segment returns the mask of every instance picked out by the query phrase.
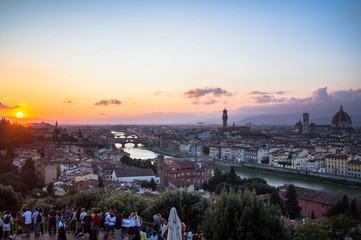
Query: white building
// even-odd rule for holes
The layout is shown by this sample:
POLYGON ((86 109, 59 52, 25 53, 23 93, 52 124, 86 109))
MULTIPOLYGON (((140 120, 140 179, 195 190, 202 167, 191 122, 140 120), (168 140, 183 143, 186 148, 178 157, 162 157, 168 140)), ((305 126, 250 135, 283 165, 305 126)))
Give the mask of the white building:
POLYGON ((112 175, 112 181, 126 182, 143 181, 149 181, 153 178, 155 182, 159 183, 159 177, 156 177, 152 169, 145 169, 137 168, 133 167, 135 168, 130 168, 113 170, 112 175))

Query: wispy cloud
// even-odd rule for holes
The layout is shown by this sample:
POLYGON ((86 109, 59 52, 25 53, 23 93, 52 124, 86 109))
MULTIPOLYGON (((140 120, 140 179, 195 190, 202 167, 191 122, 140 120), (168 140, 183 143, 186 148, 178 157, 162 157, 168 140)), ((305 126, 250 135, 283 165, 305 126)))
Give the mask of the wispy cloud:
POLYGON ((63 101, 63 104, 72 104, 74 103, 70 100, 65 100, 67 101, 63 101))
POLYGON ((98 115, 103 116, 108 115, 105 113, 98 113, 98 115))
POLYGON ((187 98, 192 99, 192 104, 203 104, 207 105, 214 104, 218 102, 216 99, 217 98, 225 97, 229 97, 233 95, 233 93, 227 91, 227 90, 217 87, 216 88, 210 87, 207 87, 203 88, 199 88, 191 89, 185 92, 184 93, 184 97, 187 98))
POLYGON ((160 95, 167 94, 170 92, 166 91, 157 91, 153 94, 157 96, 160 95))
POLYGON ((254 97, 252 97, 257 104, 276 103, 281 103, 287 101, 287 98, 278 98, 274 96, 277 95, 282 95, 288 92, 281 90, 279 91, 271 92, 257 91, 253 91, 247 94, 252 95, 254 95, 254 97))
POLYGON ((122 103, 122 102, 116 99, 110 99, 108 100, 100 100, 100 101, 95 103, 96 106, 101 106, 114 105, 118 105, 122 103))
POLYGON ((10 105, 12 106, 8 105, 5 105, 0 102, 0 109, 10 110, 19 108, 21 106, 17 105, 10 105))

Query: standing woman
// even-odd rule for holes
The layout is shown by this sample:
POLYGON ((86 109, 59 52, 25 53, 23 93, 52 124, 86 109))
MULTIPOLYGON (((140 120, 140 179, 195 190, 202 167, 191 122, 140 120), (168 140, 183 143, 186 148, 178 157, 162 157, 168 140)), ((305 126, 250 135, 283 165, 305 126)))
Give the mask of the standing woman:
POLYGON ((140 233, 142 224, 142 220, 137 214, 137 212, 135 212, 135 227, 136 231, 135 238, 138 240, 140 239, 140 233))
POLYGON ((123 217, 119 212, 116 218, 115 224, 114 228, 115 226, 115 240, 122 240, 122 225, 123 217))
POLYGON ((76 230, 76 217, 77 211, 76 213, 75 208, 72 208, 70 225, 71 225, 71 229, 73 232, 74 234, 76 230))
POLYGON ((114 234, 114 228, 116 220, 116 218, 114 214, 112 214, 114 213, 110 211, 110 216, 108 220, 109 226, 109 238, 112 239, 114 234))
POLYGON ((161 233, 162 238, 165 240, 166 240, 167 236, 167 231, 168 227, 166 219, 162 218, 161 233))
POLYGON ((78 207, 77 211, 76 212, 76 230, 77 232, 80 228, 81 230, 81 215, 80 217, 81 213, 81 207, 78 207))

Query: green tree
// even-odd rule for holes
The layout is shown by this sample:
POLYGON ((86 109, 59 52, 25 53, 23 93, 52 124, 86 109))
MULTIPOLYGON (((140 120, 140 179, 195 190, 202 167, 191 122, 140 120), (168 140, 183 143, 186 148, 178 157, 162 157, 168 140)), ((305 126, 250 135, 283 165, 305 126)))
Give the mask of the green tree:
POLYGON ((17 211, 19 210, 20 206, 22 200, 20 195, 18 193, 14 192, 13 188, 10 186, 8 186, 0 185, 0 210, 2 211, 6 210, 17 211))
POLYGON ((147 219, 150 220, 151 218, 150 213, 146 211, 149 209, 149 202, 144 199, 136 195, 134 195, 128 191, 123 192, 117 192, 108 194, 99 201, 97 205, 100 208, 106 207, 114 212, 118 213, 122 213, 125 218, 129 216, 131 212, 138 212, 139 216, 143 217, 143 220, 147 219))
POLYGON ((17 168, 14 164, 13 166, 13 160, 8 156, 1 156, 0 154, 0 164, 1 166, 0 171, 0 175, 6 173, 13 172, 11 173, 17 174, 17 168))
POLYGON ((150 182, 150 187, 151 187, 153 191, 155 191, 157 187, 157 185, 153 178, 152 178, 150 182))
POLYGON ((1 184, 5 186, 11 186, 15 192, 20 192, 24 191, 26 187, 25 187, 20 176, 13 173, 14 172, 9 172, 0 175, 0 184, 1 184))
POLYGON ((21 170, 20 175, 23 181, 26 186, 27 190, 30 191, 36 188, 42 187, 43 185, 42 181, 39 179, 35 172, 35 168, 33 160, 30 158, 28 158, 25 163, 21 170))
POLYGON ((237 183, 237 179, 238 177, 235 171, 235 168, 232 166, 228 175, 227 176, 227 183, 231 184, 232 185, 238 184, 237 183))
POLYGON ((64 205, 65 204, 69 206, 79 207, 83 207, 87 209, 91 209, 93 207, 97 207, 99 202, 104 198, 108 196, 108 192, 107 192, 102 188, 96 188, 98 189, 93 189, 76 192, 76 194, 72 195, 69 196, 67 201, 64 201, 64 205))
POLYGON ((225 190, 222 192, 219 200, 215 201, 207 211, 205 219, 202 225, 203 228, 207 234, 208 238, 217 240, 222 239, 236 240, 237 239, 286 239, 286 232, 280 218, 280 213, 277 207, 261 200, 257 200, 255 193, 247 191, 243 192, 235 192, 231 190, 228 194, 225 190))
POLYGON ((278 191, 275 191, 271 193, 270 198, 270 203, 274 205, 282 206, 282 202, 278 191))
MULTIPOLYGON (((329 218, 324 222, 325 226, 325 228, 329 230, 329 239, 343 239, 351 232, 352 228, 356 227, 358 223, 354 220, 350 218, 343 214, 339 214, 339 215, 329 218)), ((361 237, 361 235, 358 236, 361 237)))
POLYGON ((7 148, 6 156, 7 156, 12 159, 14 159, 15 155, 13 147, 10 143, 9 146, 7 148))
POLYGON ((213 172, 213 175, 211 179, 209 179, 208 184, 202 187, 206 187, 208 188, 204 190, 207 190, 211 192, 215 192, 217 185, 226 180, 226 177, 219 168, 216 167, 213 172))
POLYGON ((53 182, 50 182, 47 187, 47 193, 51 195, 52 196, 54 196, 54 186, 53 182))
POLYGON ((350 216, 350 212, 349 201, 347 195, 343 195, 342 202, 341 200, 342 212, 340 213, 346 214, 344 215, 350 216))
POLYGON ((176 208, 179 218, 188 225, 190 225, 193 229, 197 229, 197 227, 204 219, 205 214, 206 210, 209 206, 209 201, 201 196, 201 194, 184 191, 166 191, 159 197, 153 202, 151 209, 151 214, 160 213, 167 219, 168 219, 171 208, 174 207, 176 208))
POLYGON ((359 216, 358 218, 358 210, 357 205, 356 198, 354 198, 351 203, 350 211, 351 215, 351 217, 357 220, 358 220, 359 216))
POLYGON ((328 236, 329 235, 327 229, 325 225, 317 221, 307 221, 306 224, 300 226, 295 229, 293 229, 292 239, 295 240, 324 240, 329 239, 328 236))
POLYGON ((294 185, 290 184, 287 190, 286 196, 285 196, 287 200, 285 202, 285 209, 286 215, 287 215, 292 219, 299 218, 300 216, 300 212, 301 208, 298 205, 298 203, 297 194, 295 190, 294 185))

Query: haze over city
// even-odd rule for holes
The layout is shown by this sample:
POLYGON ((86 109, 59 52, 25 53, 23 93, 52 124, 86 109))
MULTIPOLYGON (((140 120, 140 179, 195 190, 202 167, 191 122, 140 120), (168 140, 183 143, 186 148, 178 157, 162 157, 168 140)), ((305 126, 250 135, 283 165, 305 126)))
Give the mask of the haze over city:
POLYGON ((331 1, 241 1, 197 1, 168 2, 164 1, 101 1, 0 1, 0 116, 20 122, 57 121, 64 124, 167 123, 196 123, 200 120, 218 124, 221 109, 228 108, 230 122, 238 122, 251 116, 293 114, 287 121, 295 122, 294 115, 299 116, 305 111, 310 112, 310 118, 331 118, 341 104, 351 116, 360 114, 361 98, 360 78, 361 74, 361 1, 331 1))

